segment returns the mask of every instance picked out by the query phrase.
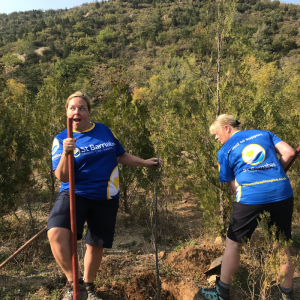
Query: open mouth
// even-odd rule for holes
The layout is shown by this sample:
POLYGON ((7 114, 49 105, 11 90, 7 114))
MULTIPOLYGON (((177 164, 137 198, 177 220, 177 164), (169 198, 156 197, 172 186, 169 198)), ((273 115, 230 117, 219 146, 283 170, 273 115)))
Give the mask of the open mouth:
POLYGON ((79 118, 74 118, 73 120, 75 123, 76 124, 80 123, 81 119, 79 118))

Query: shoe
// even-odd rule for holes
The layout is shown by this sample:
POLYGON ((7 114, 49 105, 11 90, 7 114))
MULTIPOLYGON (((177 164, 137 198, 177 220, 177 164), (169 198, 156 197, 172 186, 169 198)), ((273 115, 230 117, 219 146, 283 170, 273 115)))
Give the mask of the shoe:
POLYGON ((62 298, 62 300, 72 300, 73 298, 73 287, 72 283, 68 282, 67 281, 65 288, 64 294, 62 298))
MULTIPOLYGON (((67 282, 66 285, 64 295, 62 299, 63 300, 73 300, 73 283, 71 282, 67 282)), ((79 284, 80 300, 87 300, 87 292, 82 278, 79 279, 79 284)))
POLYGON ((280 287, 278 288, 280 289, 279 298, 277 299, 282 300, 295 300, 293 289, 290 293, 286 294, 285 293, 281 291, 280 287))
POLYGON ((102 300, 102 299, 98 297, 95 291, 95 286, 94 284, 90 285, 87 285, 85 282, 85 287, 87 294, 87 300, 102 300))
POLYGON ((195 294, 194 300, 230 300, 230 291, 221 287, 218 282, 219 282, 220 278, 218 276, 216 280, 215 288, 201 288, 196 295, 195 294))

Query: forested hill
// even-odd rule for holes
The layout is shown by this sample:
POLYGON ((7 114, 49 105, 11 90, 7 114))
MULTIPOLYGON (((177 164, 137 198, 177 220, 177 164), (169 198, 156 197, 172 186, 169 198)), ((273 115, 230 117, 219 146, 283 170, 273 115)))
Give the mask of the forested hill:
MULTIPOLYGON (((42 81, 49 73, 50 64, 66 78, 82 76, 88 77, 90 68, 103 63, 113 66, 133 66, 137 75, 144 70, 150 70, 154 74, 156 69, 169 56, 182 56, 187 53, 195 53, 203 57, 211 54, 215 47, 215 32, 214 28, 216 8, 213 4, 202 1, 134 1, 125 2, 121 1, 108 1, 86 4, 72 9, 43 11, 37 10, 0 15, 0 55, 2 62, 7 66, 18 68, 6 76, 25 83, 30 92, 37 93, 42 81)), ((230 55, 237 61, 241 60, 245 55, 250 54, 266 62, 277 61, 284 57, 297 57, 298 53, 300 8, 296 5, 281 4, 277 1, 270 1, 242 0, 237 2, 235 11, 228 13, 232 21, 230 34, 226 35, 225 39, 231 44, 235 43, 236 47, 230 49, 230 55)), ((222 55, 227 55, 225 50, 222 55)))
MULTIPOLYGON (((300 6, 265 0, 229 0, 207 1, 194 0, 162 1, 122 1, 117 0, 91 3, 65 10, 31 11, 0 15, 0 185, 1 208, 0 215, 13 211, 25 200, 24 193, 34 193, 31 189, 42 182, 44 190, 55 196, 55 179, 51 170, 51 144, 55 135, 66 126, 64 103, 70 94, 77 90, 86 91, 92 98, 92 119, 107 124, 116 134, 126 150, 144 158, 156 155, 154 150, 160 137, 160 156, 164 158, 164 187, 180 198, 184 189, 189 185, 191 194, 201 200, 200 206, 204 212, 204 220, 210 227, 219 216, 220 198, 224 205, 229 203, 230 195, 218 180, 216 154, 220 146, 212 141, 209 131, 209 126, 217 114, 228 112, 236 116, 242 123, 245 129, 256 128, 271 130, 294 147, 298 146, 300 131, 300 92, 299 88, 300 76, 300 6)), ((120 173, 120 189, 123 208, 128 212, 133 206, 128 197, 141 189, 150 190, 152 182, 144 170, 135 171, 124 167, 120 173)), ((225 221, 228 210, 224 209, 222 213, 225 221)))

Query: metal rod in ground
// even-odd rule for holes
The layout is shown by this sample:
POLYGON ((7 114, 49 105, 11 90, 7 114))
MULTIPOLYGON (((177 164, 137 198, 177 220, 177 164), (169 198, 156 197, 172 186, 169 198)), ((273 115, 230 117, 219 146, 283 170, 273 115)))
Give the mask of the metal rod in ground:
MULTIPOLYGON (((14 253, 8 258, 3 262, 1 263, 0 268, 0 269, 3 267, 15 257, 27 247, 37 238, 47 230, 47 227, 46 227, 42 229, 42 230, 29 240, 14 253)), ((286 173, 299 155, 300 153, 300 146, 299 146, 296 151, 295 155, 289 165, 284 169, 286 173)), ((158 176, 157 178, 157 187, 158 185, 158 176)))
POLYGON ((155 299, 158 300, 160 300, 161 292, 161 284, 159 276, 159 265, 158 256, 157 237, 158 218, 158 211, 157 207, 158 199, 158 195, 159 187, 158 183, 159 167, 159 161, 158 148, 159 142, 158 140, 157 147, 157 156, 158 162, 156 172, 156 191, 155 210, 155 233, 154 237, 155 247, 156 268, 157 284, 157 291, 155 299))
POLYGON ((22 251, 26 248, 37 238, 45 232, 46 232, 47 228, 48 227, 45 227, 33 237, 29 240, 22 246, 13 254, 3 262, 1 263, 0 268, 1 269, 3 267, 16 256, 22 251))
MULTIPOLYGON (((68 154, 68 158, 69 180, 70 206, 70 212, 72 240, 72 261, 73 283, 73 300, 80 300, 79 286, 78 273, 78 267, 77 244, 77 236, 76 215, 75 192, 75 187, 74 164, 74 152, 70 151, 68 154)), ((73 138, 73 133, 72 126, 73 118, 68 118, 67 122, 67 126, 68 138, 73 138)))

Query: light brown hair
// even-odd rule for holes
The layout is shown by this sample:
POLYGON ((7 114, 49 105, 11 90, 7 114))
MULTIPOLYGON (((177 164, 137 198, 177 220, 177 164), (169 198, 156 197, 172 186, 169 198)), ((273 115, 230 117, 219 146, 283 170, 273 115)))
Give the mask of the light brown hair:
POLYGON ((232 115, 226 114, 222 114, 217 117, 210 127, 210 133, 212 134, 216 134, 218 128, 222 127, 226 125, 231 126, 236 129, 238 130, 242 130, 242 127, 240 122, 235 119, 232 115))
POLYGON ((80 91, 76 91, 76 92, 69 96, 66 102, 66 110, 68 107, 69 103, 73 98, 78 97, 79 97, 85 100, 87 104, 89 112, 91 110, 91 106, 89 97, 85 94, 80 91))

